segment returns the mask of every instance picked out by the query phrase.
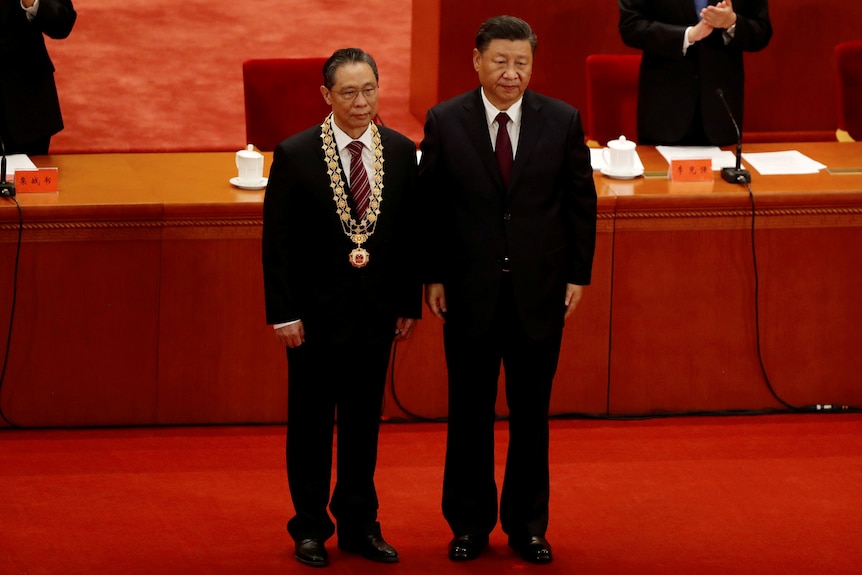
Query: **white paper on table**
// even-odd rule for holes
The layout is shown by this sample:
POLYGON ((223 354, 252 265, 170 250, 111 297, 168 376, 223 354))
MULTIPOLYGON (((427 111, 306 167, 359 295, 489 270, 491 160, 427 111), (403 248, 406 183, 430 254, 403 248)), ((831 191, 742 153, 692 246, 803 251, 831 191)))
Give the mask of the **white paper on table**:
MULTIPOLYGON (((604 148, 590 148, 591 164, 594 171, 600 171, 608 166, 605 161, 603 153, 604 148)), ((633 166, 635 170, 643 170, 644 167, 640 158, 635 149, 634 166, 633 166)))
POLYGON ((6 156, 7 162, 7 175, 10 175, 14 174, 16 169, 38 169, 26 154, 14 154, 12 155, 6 156))
POLYGON ((762 175, 783 175, 814 174, 827 167, 827 166, 808 157, 796 150, 787 151, 743 153, 743 158, 762 175))
POLYGON ((736 167, 736 157, 734 153, 729 151, 725 151, 715 146, 657 146, 656 148, 669 163, 673 160, 684 159, 695 159, 710 158, 712 163, 712 171, 718 171, 726 167, 736 167))

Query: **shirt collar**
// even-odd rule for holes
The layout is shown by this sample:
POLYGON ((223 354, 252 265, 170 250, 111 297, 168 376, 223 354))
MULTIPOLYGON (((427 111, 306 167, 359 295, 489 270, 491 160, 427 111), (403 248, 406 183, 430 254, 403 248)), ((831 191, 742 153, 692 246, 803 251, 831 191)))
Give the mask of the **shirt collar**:
MULTIPOLYGON (((497 116, 502 110, 497 109, 490 101, 485 94, 484 88, 480 88, 480 91, 484 105, 487 123, 490 127, 495 122, 497 116)), ((522 107, 523 95, 504 112, 510 117, 514 127, 520 125, 522 107)))
MULTIPOLYGON (((351 143, 354 139, 351 137, 338 127, 333 118, 331 121, 331 125, 339 153, 351 143)), ((361 141, 370 151, 372 145, 371 124, 357 140, 361 141)))

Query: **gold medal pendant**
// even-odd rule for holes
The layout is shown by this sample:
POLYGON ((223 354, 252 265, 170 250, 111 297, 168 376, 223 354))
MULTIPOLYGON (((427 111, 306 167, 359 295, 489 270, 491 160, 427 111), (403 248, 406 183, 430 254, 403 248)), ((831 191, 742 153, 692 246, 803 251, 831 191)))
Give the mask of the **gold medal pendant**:
POLYGON ((369 262, 370 255, 364 248, 358 247, 351 251, 349 255, 349 259, 353 267, 360 268, 364 267, 369 262))

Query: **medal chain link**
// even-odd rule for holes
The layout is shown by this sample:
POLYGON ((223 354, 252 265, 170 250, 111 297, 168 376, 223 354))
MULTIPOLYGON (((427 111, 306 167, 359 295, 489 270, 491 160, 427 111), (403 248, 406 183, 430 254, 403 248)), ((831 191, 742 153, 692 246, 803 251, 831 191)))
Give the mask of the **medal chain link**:
POLYGON ((357 221, 351 209, 344 183, 344 177, 339 160, 336 142, 331 126, 332 118, 331 113, 324 121, 322 125, 321 137, 333 198, 337 209, 337 213, 345 235, 359 247, 373 234, 381 211, 383 184, 383 150, 379 130, 375 124, 371 123, 372 137, 373 172, 370 184, 371 189, 369 204, 365 214, 361 221, 357 221))

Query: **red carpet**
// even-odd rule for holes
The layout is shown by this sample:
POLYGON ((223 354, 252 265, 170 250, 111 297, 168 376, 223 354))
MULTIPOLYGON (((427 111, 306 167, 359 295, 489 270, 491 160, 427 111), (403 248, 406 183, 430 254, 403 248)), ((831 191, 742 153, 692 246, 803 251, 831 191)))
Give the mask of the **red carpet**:
MULTIPOLYGON (((781 416, 654 420, 638 422, 557 421, 552 425, 552 510, 549 537, 557 557, 549 567, 523 564, 509 551, 499 527, 492 535, 492 549, 474 563, 451 564, 444 553, 450 533, 438 510, 446 428, 439 424, 388 424, 383 427, 378 477, 384 533, 402 554, 400 565, 382 566, 340 553, 332 540, 330 573, 454 573, 489 574, 530 572, 552 574, 843 574, 858 573, 862 560, 862 523, 856 503, 862 488, 862 415, 781 416)), ((0 575, 81 574, 267 574, 308 573, 310 569, 295 562, 284 525, 291 511, 283 466, 283 429, 279 427, 244 427, 0 432, 0 575)), ((502 454, 506 433, 500 424, 498 453, 502 454)))
MULTIPOLYGON (((405 1, 369 0, 359 3, 324 3, 308 0, 239 4, 222 0, 190 0, 178 3, 165 0, 129 0, 118 4, 96 0, 75 0, 78 21, 69 39, 47 42, 54 63, 66 129, 52 140, 52 153, 136 151, 194 151, 234 150, 245 146, 245 134, 241 63, 249 58, 328 56, 338 47, 359 46, 376 57, 381 77, 380 114, 385 123, 417 141, 421 139, 421 124, 408 113, 410 54, 411 2, 405 1)), ((296 90, 318 91, 320 83, 312 86, 296 86, 296 90)))

